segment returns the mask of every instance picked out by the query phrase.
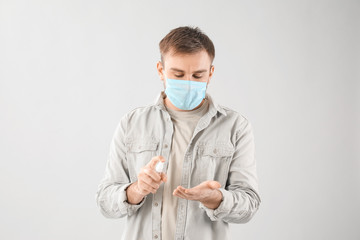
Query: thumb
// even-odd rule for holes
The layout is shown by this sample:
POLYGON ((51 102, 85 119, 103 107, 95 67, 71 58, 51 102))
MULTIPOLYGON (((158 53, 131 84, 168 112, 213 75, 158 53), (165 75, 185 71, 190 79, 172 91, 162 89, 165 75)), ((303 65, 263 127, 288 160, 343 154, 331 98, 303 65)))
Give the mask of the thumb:
POLYGON ((208 186, 212 189, 216 189, 221 187, 221 184, 219 182, 215 181, 210 181, 208 184, 208 186))
POLYGON ((161 177, 161 180, 164 182, 168 181, 167 180, 167 175, 163 172, 160 173, 161 177))

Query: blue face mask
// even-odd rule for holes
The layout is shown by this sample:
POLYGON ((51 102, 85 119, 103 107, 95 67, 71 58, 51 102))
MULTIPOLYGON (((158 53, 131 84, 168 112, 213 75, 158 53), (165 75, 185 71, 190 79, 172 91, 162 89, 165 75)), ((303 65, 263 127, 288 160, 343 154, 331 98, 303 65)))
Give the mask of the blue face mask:
POLYGON ((207 82, 202 82, 186 80, 182 80, 170 79, 166 78, 166 87, 165 92, 167 96, 173 105, 180 109, 185 110, 191 110, 198 106, 202 101, 205 97, 207 82))

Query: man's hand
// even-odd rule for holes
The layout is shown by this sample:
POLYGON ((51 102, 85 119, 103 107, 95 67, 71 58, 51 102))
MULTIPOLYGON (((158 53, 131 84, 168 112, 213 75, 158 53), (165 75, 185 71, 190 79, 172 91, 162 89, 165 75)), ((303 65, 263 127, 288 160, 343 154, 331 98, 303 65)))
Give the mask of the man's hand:
POLYGON ((179 197, 190 200, 196 200, 201 202, 205 206, 211 209, 215 209, 220 205, 222 198, 222 194, 220 190, 217 189, 221 187, 221 185, 219 182, 215 181, 206 181, 192 188, 188 189, 185 188, 181 186, 179 186, 173 191, 173 195, 179 197))
POLYGON ((150 193, 155 194, 161 183, 167 181, 167 175, 163 172, 159 173, 155 171, 156 164, 160 161, 165 163, 165 159, 161 156, 154 156, 148 164, 141 168, 141 170, 138 175, 138 180, 130 185, 127 189, 127 194, 128 202, 132 204, 137 204, 141 202, 144 197, 150 193))

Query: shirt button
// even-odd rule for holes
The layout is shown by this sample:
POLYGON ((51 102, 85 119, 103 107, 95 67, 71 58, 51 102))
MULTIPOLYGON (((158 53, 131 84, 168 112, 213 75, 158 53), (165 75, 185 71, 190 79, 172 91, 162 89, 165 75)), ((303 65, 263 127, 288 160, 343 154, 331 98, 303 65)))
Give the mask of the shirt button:
POLYGON ((153 204, 156 206, 158 206, 158 203, 156 202, 153 204))
POLYGON ((155 234, 154 236, 157 240, 158 237, 159 236, 155 234))
POLYGON ((215 153, 216 155, 217 151, 216 148, 215 150, 214 148, 213 153, 215 153))
POLYGON ((169 146, 166 144, 165 143, 164 148, 167 148, 169 146))

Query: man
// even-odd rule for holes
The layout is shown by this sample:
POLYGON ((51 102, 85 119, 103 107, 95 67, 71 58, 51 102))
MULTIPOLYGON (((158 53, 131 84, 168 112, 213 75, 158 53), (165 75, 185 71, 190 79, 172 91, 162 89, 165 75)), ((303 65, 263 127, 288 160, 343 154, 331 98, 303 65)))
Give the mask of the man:
POLYGON ((108 218, 121 218, 127 216, 126 227, 121 239, 132 240, 161 239, 165 240, 194 239, 229 239, 229 223, 246 223, 254 216, 261 202, 258 189, 255 155, 254 138, 251 125, 248 119, 232 109, 217 104, 206 90, 214 71, 213 61, 215 54, 214 44, 199 28, 187 27, 179 27, 169 32, 160 42, 161 61, 157 62, 157 70, 165 90, 160 93, 154 104, 134 109, 121 118, 112 140, 104 177, 98 188, 96 200, 102 214, 108 218), (163 163, 163 169, 158 168, 159 163, 163 163))

